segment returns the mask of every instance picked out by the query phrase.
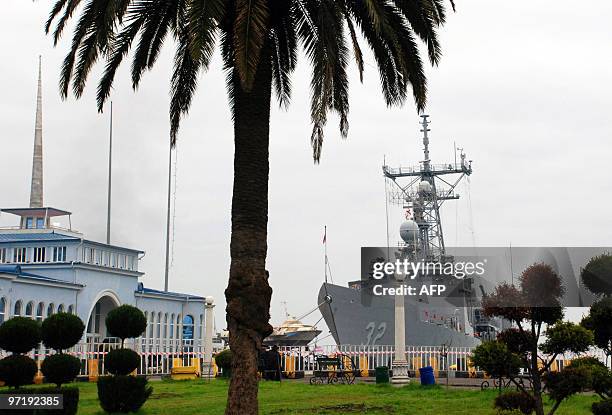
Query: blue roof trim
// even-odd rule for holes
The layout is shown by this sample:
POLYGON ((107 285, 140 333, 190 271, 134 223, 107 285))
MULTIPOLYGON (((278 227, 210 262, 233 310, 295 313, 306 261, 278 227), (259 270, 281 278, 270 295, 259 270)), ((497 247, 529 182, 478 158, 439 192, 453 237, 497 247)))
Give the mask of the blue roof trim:
POLYGON ((55 233, 11 233, 9 234, 0 234, 0 242, 24 242, 47 241, 73 241, 80 240, 80 238, 75 237, 67 235, 55 233))
POLYGON ((169 292, 143 287, 135 291, 138 293, 157 295, 161 296, 165 296, 175 298, 189 299, 198 300, 204 300, 204 297, 188 294, 172 292, 169 292))
POLYGON ((0 273, 13 274, 19 278, 23 278, 55 283, 84 287, 82 284, 78 284, 63 280, 47 277, 27 272, 23 272, 19 265, 0 265, 0 273))

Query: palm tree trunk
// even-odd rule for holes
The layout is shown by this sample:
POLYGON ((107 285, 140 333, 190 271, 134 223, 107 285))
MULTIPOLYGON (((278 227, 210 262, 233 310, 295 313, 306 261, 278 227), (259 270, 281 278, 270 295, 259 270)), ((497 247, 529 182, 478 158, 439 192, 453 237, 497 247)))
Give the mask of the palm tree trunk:
POLYGON ((264 47, 252 90, 248 93, 243 91, 235 71, 233 75, 235 153, 234 164, 234 180, 232 208, 231 262, 229 283, 225 292, 227 304, 227 319, 230 347, 232 351, 232 372, 225 415, 256 415, 258 411, 258 381, 257 364, 263 338, 271 333, 269 309, 272 290, 268 283, 268 276, 265 266, 267 251, 268 190, 269 168, 269 130, 271 87, 271 68, 269 51, 264 47))

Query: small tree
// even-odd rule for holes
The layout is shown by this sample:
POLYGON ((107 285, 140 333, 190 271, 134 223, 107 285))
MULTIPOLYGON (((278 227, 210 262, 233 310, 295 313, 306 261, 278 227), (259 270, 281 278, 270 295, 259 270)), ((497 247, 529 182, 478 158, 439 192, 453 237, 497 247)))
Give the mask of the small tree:
MULTIPOLYGON (((509 379, 524 393, 533 396, 536 415, 544 415, 542 396, 544 389, 544 380, 557 356, 566 352, 582 353, 588 349, 593 341, 592 333, 584 328, 575 324, 562 322, 563 310, 560 300, 564 292, 560 276, 547 264, 534 264, 524 271, 519 280, 519 287, 507 284, 500 284, 492 294, 483 299, 484 314, 490 317, 501 317, 512 322, 515 328, 501 333, 498 341, 504 343, 510 352, 519 359, 531 381, 533 390, 529 390, 510 373, 509 379), (546 340, 540 340, 546 334, 546 340)), ((569 371, 563 370, 554 378, 549 378, 548 388, 551 398, 555 402, 549 413, 553 414, 564 399, 577 391, 575 387, 576 383, 585 382, 589 379, 576 380, 584 373, 579 371, 569 371)), ((491 368, 483 362, 479 366, 488 372, 491 368)), ((508 359, 507 352, 499 353, 503 358, 508 359)))
POLYGON ((606 355, 606 359, 609 359, 612 355, 612 297, 606 297, 594 303, 591 307, 588 315, 582 320, 581 325, 593 332, 595 345, 603 350, 606 355))
POLYGON ((62 353, 67 349, 74 346, 82 338, 85 328, 83 322, 78 316, 68 313, 57 313, 45 319, 42 324, 41 330, 42 336, 42 340, 45 346, 56 350, 57 354, 46 357, 43 362, 41 370, 47 380, 56 384, 58 389, 64 384, 70 382, 75 379, 80 370, 80 360, 74 356, 69 355, 62 353))
POLYGON ((38 346, 40 339, 40 325, 34 320, 23 317, 14 317, 0 325, 0 348, 13 353, 0 361, 0 380, 4 382, 9 386, 17 388, 24 385, 33 383, 33 379, 38 369, 36 363, 30 357, 23 355, 38 346))
POLYGON ((121 339, 121 347, 123 348, 125 339, 130 338, 135 338, 141 335, 146 329, 147 321, 143 313, 137 308, 130 305, 123 305, 109 312, 105 320, 107 329, 110 335, 121 339))
POLYGON ((107 355, 105 361, 106 369, 114 376, 104 376, 99 379, 97 386, 101 407, 107 412, 137 412, 146 401, 152 392, 152 388, 148 385, 147 378, 130 376, 140 363, 140 356, 135 351, 124 348, 125 339, 139 337, 146 329, 146 317, 138 308, 128 305, 122 305, 108 313, 105 321, 107 329, 110 335, 121 339, 121 348, 110 351, 107 355))

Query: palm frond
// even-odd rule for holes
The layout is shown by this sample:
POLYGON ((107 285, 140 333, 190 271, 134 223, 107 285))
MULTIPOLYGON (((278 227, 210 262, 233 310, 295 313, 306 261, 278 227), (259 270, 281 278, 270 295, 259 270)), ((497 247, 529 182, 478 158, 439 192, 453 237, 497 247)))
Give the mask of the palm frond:
POLYGON ((272 49, 271 53, 272 65, 272 74, 273 84, 277 98, 281 107, 287 108, 289 104, 291 96, 291 76, 297 64, 297 42, 294 19, 292 13, 288 13, 273 23, 272 34, 272 49))
POLYGON ((113 83, 116 72, 121 63, 127 54, 145 19, 145 16, 141 14, 136 16, 117 36, 111 47, 111 53, 109 54, 107 63, 103 74, 98 86, 97 93, 97 99, 98 111, 102 111, 104 103, 108 99, 113 83))
POLYGON ((189 48, 192 55, 193 59, 201 61, 203 66, 207 68, 214 51, 214 47, 219 23, 225 12, 225 5, 223 0, 189 0, 187 8, 187 14, 189 42, 189 48))
POLYGON ((268 35, 268 28, 269 12, 267 0, 236 0, 236 17, 234 23, 234 37, 235 59, 236 69, 240 77, 242 87, 245 91, 249 91, 252 86, 260 59, 261 50, 268 35))

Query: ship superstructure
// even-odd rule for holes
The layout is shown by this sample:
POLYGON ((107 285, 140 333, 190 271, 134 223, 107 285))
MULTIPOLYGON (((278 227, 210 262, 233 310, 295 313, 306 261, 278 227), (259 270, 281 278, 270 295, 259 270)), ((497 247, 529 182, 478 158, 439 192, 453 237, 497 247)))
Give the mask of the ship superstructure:
MULTIPOLYGON (((446 201, 459 199, 456 188, 461 181, 472 174, 472 163, 459 148, 459 160, 444 164, 434 164, 430 157, 429 142, 430 124, 428 115, 421 115, 423 157, 418 166, 392 168, 385 163, 382 170, 387 182, 387 201, 404 209, 405 220, 399 230, 401 241, 395 246, 390 246, 381 254, 388 261, 403 259, 433 263, 453 263, 454 257, 448 254, 443 232, 440 210, 446 201)), ((337 344, 366 345, 392 345, 394 337, 394 297, 372 295, 371 284, 379 282, 366 275, 359 280, 350 282, 348 288, 325 282, 320 289, 318 301, 319 308, 337 344)), ((477 294, 471 278, 459 279, 449 278, 449 290, 453 291, 452 297, 432 298, 418 296, 405 298, 406 343, 410 345, 431 345, 473 346, 481 342, 474 334, 474 310, 478 303, 477 294)), ((387 284, 395 284, 390 279, 387 284)))

